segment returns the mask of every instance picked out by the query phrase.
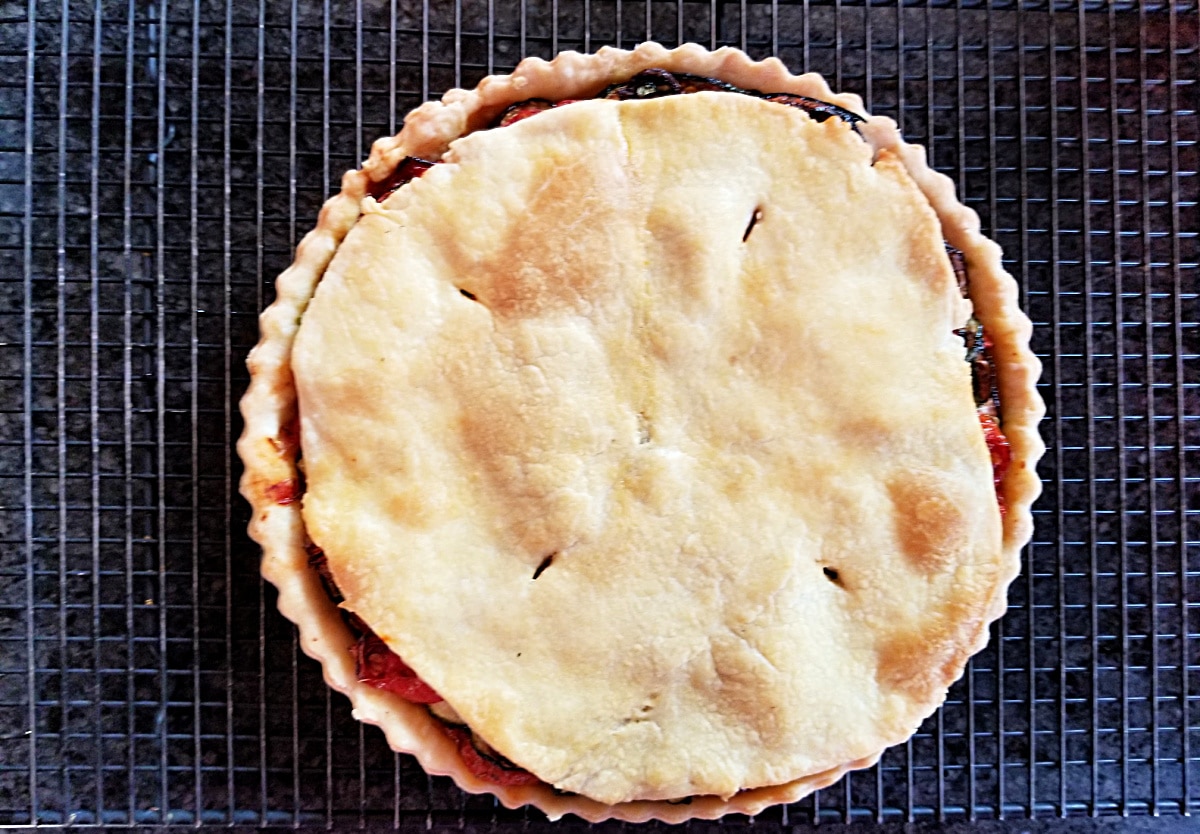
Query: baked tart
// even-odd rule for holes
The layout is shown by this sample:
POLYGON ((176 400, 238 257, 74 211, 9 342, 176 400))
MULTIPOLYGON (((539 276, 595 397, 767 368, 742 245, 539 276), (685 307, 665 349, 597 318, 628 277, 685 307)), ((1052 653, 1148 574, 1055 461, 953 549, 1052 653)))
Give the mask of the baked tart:
POLYGON ((818 75, 792 76, 777 59, 755 62, 737 50, 650 45, 533 60, 411 112, 400 135, 378 141, 361 169, 347 173, 263 312, 239 447, 265 574, 331 686, 351 697, 356 717, 382 727, 391 745, 469 790, 558 815, 676 822, 788 803, 874 762, 936 709, 999 615, 1030 529, 1041 413, 1029 324, 996 246, 980 235, 978 220, 887 119, 867 116, 857 96, 833 93, 818 75))

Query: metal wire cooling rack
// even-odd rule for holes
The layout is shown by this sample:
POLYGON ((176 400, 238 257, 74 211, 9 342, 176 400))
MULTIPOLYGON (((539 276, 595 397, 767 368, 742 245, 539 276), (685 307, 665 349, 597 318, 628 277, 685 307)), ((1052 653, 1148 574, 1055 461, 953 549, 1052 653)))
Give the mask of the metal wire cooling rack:
POLYGON ((0 825, 449 826, 542 827, 537 813, 506 811, 424 773, 350 718, 347 701, 329 693, 257 575, 257 552, 243 534, 248 510, 235 493, 237 401, 247 381, 242 358, 256 340, 256 316, 322 201, 377 136, 395 131, 401 114, 433 94, 512 67, 521 56, 642 41, 729 43, 828 75, 836 89, 862 93, 870 110, 898 118, 908 139, 922 143, 1004 248, 1036 327, 1034 346, 1045 363, 1045 494, 1009 611, 940 712, 878 765, 789 808, 762 815, 756 825, 840 821, 982 820, 1083 815, 1176 815, 1200 812, 1200 303, 1198 299, 1198 17, 1196 3, 951 2, 712 2, 345 0, 31 1, 0 3, 0 825))

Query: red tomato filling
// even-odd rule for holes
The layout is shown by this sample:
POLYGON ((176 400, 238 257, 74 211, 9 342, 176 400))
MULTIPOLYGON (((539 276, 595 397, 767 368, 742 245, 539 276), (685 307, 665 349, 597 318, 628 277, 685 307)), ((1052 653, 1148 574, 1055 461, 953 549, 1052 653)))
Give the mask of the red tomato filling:
POLYGON ((361 636, 352 650, 356 660, 359 680, 376 688, 392 692, 413 703, 432 704, 443 700, 439 694, 417 676, 415 672, 375 634, 368 632, 361 636))
POLYGON ((287 505, 296 501, 299 496, 299 490, 297 480, 289 478, 271 485, 267 489, 267 494, 276 504, 283 505, 287 505))
POLYGON ((409 156, 404 158, 392 173, 385 179, 372 185, 370 193, 376 200, 381 201, 405 184, 420 177, 436 163, 416 157, 409 156))
POLYGON ((497 124, 496 127, 505 127, 545 111, 576 102, 578 99, 567 99, 556 102, 552 102, 542 99, 530 99, 513 105, 506 110, 497 124))
POLYGON ((455 743, 464 764, 471 773, 482 780, 494 784, 509 786, 536 785, 542 782, 538 777, 498 756, 481 752, 474 743, 469 729, 460 726, 444 725, 443 729, 447 736, 455 743))
POLYGON ((1002 482, 1010 466, 1012 457, 1010 444, 992 415, 980 411, 979 417, 984 433, 992 463, 994 485, 1001 516, 1006 515, 1007 508, 1002 488, 1002 482))

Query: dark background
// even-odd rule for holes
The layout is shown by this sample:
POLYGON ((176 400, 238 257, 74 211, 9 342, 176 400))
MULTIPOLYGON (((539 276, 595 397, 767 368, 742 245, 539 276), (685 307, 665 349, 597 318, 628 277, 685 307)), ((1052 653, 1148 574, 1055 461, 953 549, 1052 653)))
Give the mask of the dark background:
POLYGON ((1057 3, 653 2, 335 0, 0 2, 0 825, 174 825, 542 829, 543 817, 465 795, 388 750, 380 732, 353 722, 346 699, 329 693, 257 574, 258 551, 244 535, 248 509, 236 493, 237 402, 247 382, 243 358, 257 338, 255 317, 337 179, 420 101, 531 56, 654 39, 735 45, 825 74, 835 89, 860 93, 871 111, 896 117, 909 140, 922 143, 1002 245, 1036 327, 1033 346, 1045 364, 1045 490, 1008 613, 940 711, 877 765, 791 807, 724 823, 743 827, 855 821, 964 821, 958 832, 1093 830, 1089 822, 1054 825, 1052 817, 1162 814, 1169 819, 1102 825, 1100 830, 1183 830, 1200 808, 1200 360, 1197 3, 1057 3))

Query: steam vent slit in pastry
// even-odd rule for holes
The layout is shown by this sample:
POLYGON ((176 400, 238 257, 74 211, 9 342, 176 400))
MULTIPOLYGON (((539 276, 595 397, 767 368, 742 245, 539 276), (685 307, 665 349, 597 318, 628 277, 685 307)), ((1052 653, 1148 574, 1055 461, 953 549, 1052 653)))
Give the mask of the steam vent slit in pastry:
POLYGON ((1039 372, 1015 286, 975 216, 888 119, 866 115, 859 98, 731 49, 641 47, 538 59, 417 108, 327 203, 262 317, 239 447, 265 574, 331 686, 350 697, 356 718, 381 726, 392 746, 464 788, 561 817, 679 822, 789 803, 875 761, 935 711, 999 615, 1031 529, 1042 404, 1033 387, 1039 372))

